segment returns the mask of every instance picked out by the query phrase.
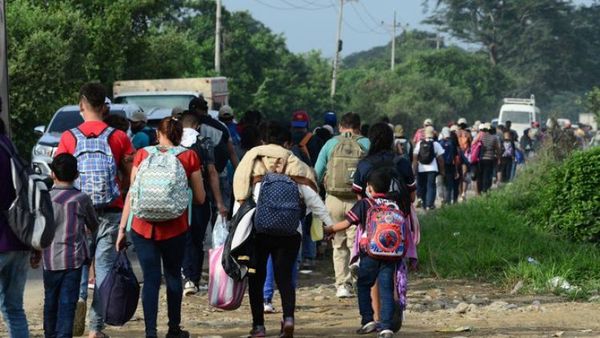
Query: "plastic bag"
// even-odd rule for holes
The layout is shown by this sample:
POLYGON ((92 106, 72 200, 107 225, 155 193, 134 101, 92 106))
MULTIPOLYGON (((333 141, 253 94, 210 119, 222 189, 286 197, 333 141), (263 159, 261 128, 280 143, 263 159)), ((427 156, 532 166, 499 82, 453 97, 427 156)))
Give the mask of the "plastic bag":
POLYGON ((216 220, 213 226, 212 241, 212 248, 216 248, 224 245, 227 239, 229 231, 228 230, 228 224, 226 220, 223 216, 219 215, 216 220))
POLYGON ((319 241, 323 240, 324 234, 322 221, 318 218, 317 217, 313 217, 311 226, 310 231, 310 236, 313 242, 314 241, 319 241))

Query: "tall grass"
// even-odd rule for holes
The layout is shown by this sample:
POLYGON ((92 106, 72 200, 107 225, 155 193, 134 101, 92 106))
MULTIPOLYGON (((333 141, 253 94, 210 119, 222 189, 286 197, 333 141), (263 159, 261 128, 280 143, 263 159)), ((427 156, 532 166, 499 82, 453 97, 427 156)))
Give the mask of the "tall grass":
POLYGON ((422 269, 427 273, 444 278, 472 278, 495 282, 510 288, 519 281, 523 281, 525 285, 524 291, 541 292, 556 291, 547 282, 554 277, 561 277, 577 287, 571 290, 572 296, 583 296, 600 290, 600 248, 592 244, 575 243, 551 234, 539 228, 528 225, 525 214, 529 208, 535 208, 535 195, 543 181, 546 170, 553 162, 542 159, 522 172, 517 181, 482 197, 472 199, 466 203, 440 209, 429 213, 421 217, 422 237, 419 253, 422 269), (528 262, 529 257, 535 259, 533 263, 528 262))

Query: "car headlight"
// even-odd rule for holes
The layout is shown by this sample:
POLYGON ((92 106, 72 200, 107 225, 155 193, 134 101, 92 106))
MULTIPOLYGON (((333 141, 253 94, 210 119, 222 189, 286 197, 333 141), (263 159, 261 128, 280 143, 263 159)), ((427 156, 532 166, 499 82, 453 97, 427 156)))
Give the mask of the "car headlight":
POLYGON ((39 145, 34 146, 33 151, 33 155, 36 156, 41 156, 52 157, 54 150, 54 149, 52 146, 42 145, 37 144, 39 145))

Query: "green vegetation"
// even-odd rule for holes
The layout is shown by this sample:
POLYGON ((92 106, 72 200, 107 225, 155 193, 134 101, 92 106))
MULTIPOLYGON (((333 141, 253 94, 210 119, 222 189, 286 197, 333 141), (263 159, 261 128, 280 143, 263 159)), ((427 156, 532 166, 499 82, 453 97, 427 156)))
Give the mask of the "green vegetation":
POLYGON ((495 281, 511 289, 518 281, 524 281, 525 290, 536 292, 561 291, 549 285, 548 281, 554 277, 562 277, 577 288, 571 289, 569 294, 577 298, 600 290, 600 249, 596 243, 576 242, 570 238, 591 239, 590 233, 599 231, 600 221, 598 214, 600 193, 598 189, 599 172, 595 170, 600 162, 600 148, 585 152, 576 153, 561 165, 546 157, 535 163, 529 164, 514 183, 480 198, 474 198, 466 203, 442 209, 422 217, 422 243, 419 249, 421 264, 426 272, 440 277, 473 278, 495 281), (582 158, 594 158, 591 172, 586 169, 588 165, 581 162, 582 158), (579 175, 587 175, 595 190, 591 190, 579 175), (589 203, 595 203, 595 209, 590 210, 589 203), (536 262, 528 262, 530 256, 536 262))

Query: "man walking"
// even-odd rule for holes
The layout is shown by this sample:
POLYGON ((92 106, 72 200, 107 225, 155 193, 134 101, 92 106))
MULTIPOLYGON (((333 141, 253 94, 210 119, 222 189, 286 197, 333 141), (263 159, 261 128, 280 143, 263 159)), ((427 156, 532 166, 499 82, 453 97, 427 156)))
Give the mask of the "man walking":
POLYGON ((116 254, 115 245, 124 199, 120 192, 119 171, 123 177, 129 177, 134 151, 133 146, 126 133, 109 127, 102 119, 102 115, 106 94, 105 88, 100 83, 88 83, 81 86, 79 107, 84 120, 78 127, 67 131, 62 134, 56 154, 68 153, 77 156, 80 175, 75 187, 91 196, 98 217, 104 220, 97 232, 95 239, 95 271, 96 281, 94 294, 89 317, 89 338, 102 338, 107 337, 102 331, 104 327, 104 308, 97 291, 112 267, 116 254))
MULTIPOLYGON (((358 162, 365 156, 370 144, 367 138, 360 136, 360 129, 361 123, 359 114, 347 113, 342 117, 339 128, 340 135, 329 140, 323 147, 319 154, 315 167, 318 181, 324 183, 327 194, 326 201, 326 206, 332 217, 334 222, 340 222, 344 220, 346 214, 353 206, 356 201, 356 196, 353 191, 352 186, 358 162)), ((349 267, 350 258, 355 239, 356 227, 351 227, 343 231, 337 232, 333 240, 333 260, 335 273, 336 297, 341 298, 352 297, 352 280, 349 267)))
POLYGON ((445 176, 445 167, 443 155, 445 151, 440 144, 434 140, 434 131, 433 127, 429 126, 424 129, 424 138, 415 145, 414 153, 413 170, 417 176, 417 196, 422 200, 422 205, 425 210, 430 209, 435 209, 436 185, 436 178, 439 172, 443 176, 445 176))

